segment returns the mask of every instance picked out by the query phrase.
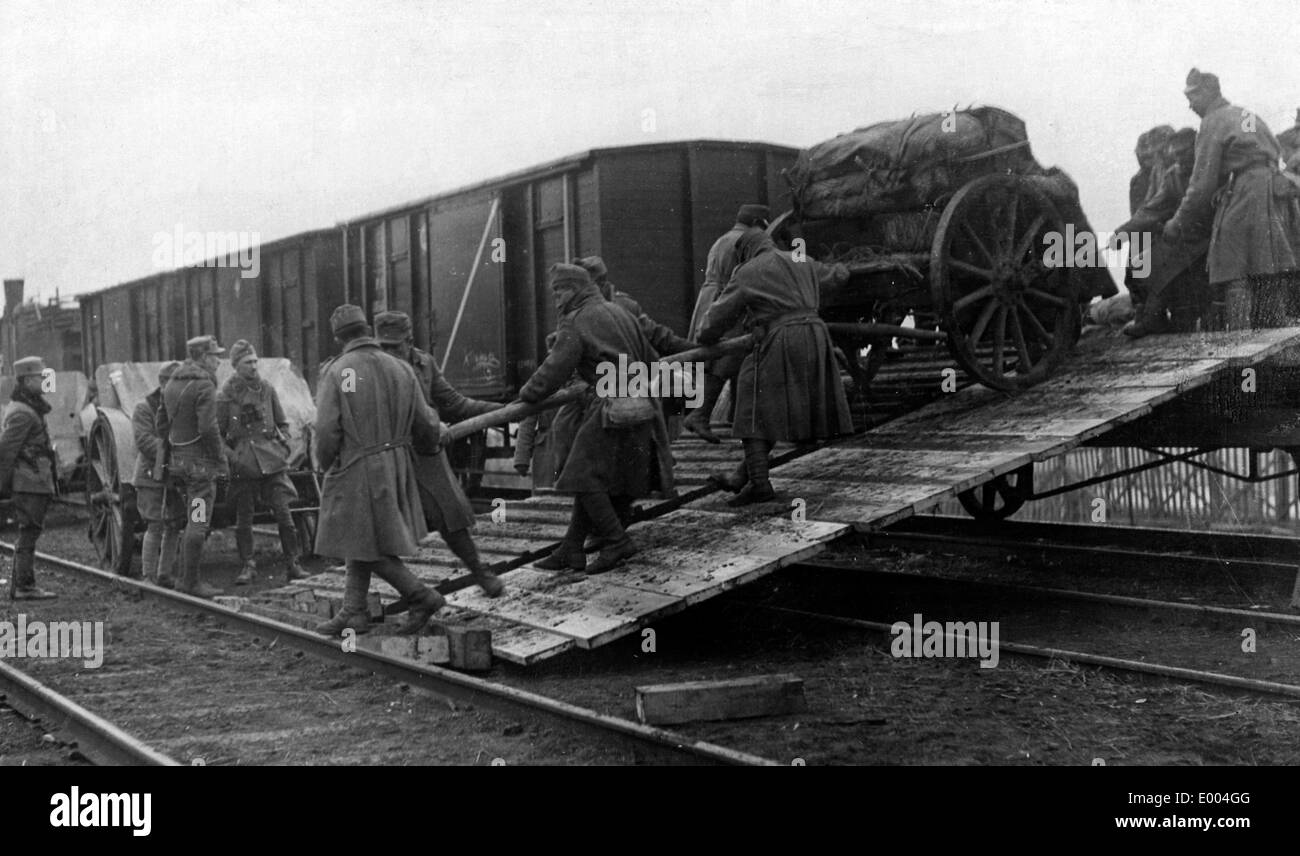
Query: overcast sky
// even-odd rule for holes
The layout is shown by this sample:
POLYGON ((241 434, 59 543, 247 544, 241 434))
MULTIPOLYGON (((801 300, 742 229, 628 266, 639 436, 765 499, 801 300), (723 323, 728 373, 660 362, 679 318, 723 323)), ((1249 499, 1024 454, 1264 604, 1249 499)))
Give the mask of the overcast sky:
POLYGON ((639 0, 635 3, 364 0, 357 2, 2 2, 0 6, 0 206, 0 275, 27 279, 29 296, 94 290, 151 273, 155 233, 175 229, 256 232, 268 241, 592 147, 699 138, 759 140, 803 147, 871 122, 972 104, 1001 105, 1026 119, 1036 157, 1073 174, 1094 227, 1108 230, 1126 218, 1135 135, 1155 124, 1196 124, 1180 91, 1191 66, 1219 73, 1227 99, 1257 112, 1277 133, 1293 124, 1300 97, 1300 32, 1294 0, 1255 3, 1016 0, 969 2, 846 2, 639 0), (654 132, 643 131, 644 110, 654 110, 654 132))

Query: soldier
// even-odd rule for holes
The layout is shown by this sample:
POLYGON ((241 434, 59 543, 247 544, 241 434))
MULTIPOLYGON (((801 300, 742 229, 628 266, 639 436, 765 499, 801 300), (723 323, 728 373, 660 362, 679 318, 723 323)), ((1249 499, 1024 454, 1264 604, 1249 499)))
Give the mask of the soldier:
MULTIPOLYGON (((454 554, 464 562, 474 579, 489 597, 498 597, 505 586, 481 560, 470 531, 475 523, 473 510, 451 468, 441 445, 416 442, 414 446, 416 479, 426 524, 429 530, 438 532, 454 554)), ((501 408, 505 404, 467 398, 456 390, 443 376, 431 354, 414 347, 411 320, 406 313, 391 311, 381 313, 375 317, 376 337, 383 350, 414 368, 426 401, 444 424, 453 421, 460 421, 501 408)))
POLYGON ((255 499, 271 508, 278 528, 288 582, 310 576, 300 563, 297 535, 289 506, 298 495, 288 475, 290 450, 287 438, 288 422, 275 389, 258 375, 258 356, 251 344, 242 338, 231 347, 231 363, 236 372, 225 383, 217 397, 217 421, 231 461, 231 479, 228 499, 237 508, 236 540, 242 566, 234 584, 243 585, 255 581, 257 568, 254 557, 252 529, 255 499))
POLYGON ((134 440, 138 453, 134 476, 138 512, 147 525, 142 547, 143 574, 146 580, 165 588, 173 588, 175 583, 172 574, 185 513, 183 499, 178 491, 165 483, 165 473, 161 472, 159 465, 162 442, 157 431, 157 415, 163 403, 163 390, 181 363, 171 362, 161 368, 158 376, 159 386, 135 407, 132 421, 134 440))
MULTIPOLYGON (((805 443, 852 432, 851 417, 827 328, 818 314, 822 276, 815 264, 794 261, 789 253, 779 252, 769 236, 757 228, 744 233, 734 247, 738 266, 731 281, 709 308, 698 337, 701 344, 715 343, 743 317, 746 329, 758 334, 754 347, 744 357, 737 383, 737 407, 732 432, 744 440, 744 477, 715 476, 714 481, 739 494, 728 503, 734 506, 771 500, 775 495, 768 477, 768 454, 776 441, 805 443)), ((844 279, 841 273, 835 273, 835 281, 844 279)))
POLYGON ((315 553, 345 559, 347 570, 343 609, 331 620, 317 625, 316 632, 333 637, 349 629, 361 634, 370 628, 366 602, 371 574, 377 573, 398 591, 410 609, 407 621, 397 631, 404 634, 419 632, 446 601, 414 577, 398 556, 414 554, 426 532, 410 446, 414 442, 442 445, 450 439, 420 392, 420 382, 411 366, 383 352, 372 335, 361 308, 347 303, 333 310, 330 327, 343 352, 325 366, 318 380, 315 457, 318 468, 325 471, 315 553))
POLYGON ((56 594, 37 588, 34 570, 34 554, 49 503, 56 490, 55 458, 44 416, 52 407, 44 398, 42 385, 45 369, 42 357, 21 358, 14 363, 16 382, 0 436, 0 487, 11 494, 19 531, 15 547, 10 588, 10 600, 34 600, 55 598, 56 594))
POLYGON ((1165 312, 1172 307, 1175 320, 1173 327, 1181 332, 1191 332, 1201 311, 1200 303, 1204 292, 1204 259, 1209 236, 1171 243, 1164 240, 1160 232, 1164 224, 1176 211, 1185 193, 1193 166, 1196 132, 1190 128, 1184 128, 1169 137, 1161 156, 1163 170, 1153 178, 1155 187, 1129 219, 1112 233, 1111 245, 1116 247, 1121 239, 1130 240, 1130 253, 1147 253, 1146 277, 1139 277, 1130 272, 1130 291, 1141 282, 1145 300, 1135 306, 1136 318, 1124 326, 1122 332, 1133 339, 1172 328, 1165 312))
MULTIPOLYGON (((716 240, 708 253, 704 282, 693 314, 690 331, 691 338, 698 340, 698 333, 708 309, 728 283, 738 263, 735 248, 740 236, 751 228, 766 229, 770 216, 769 207, 756 204, 747 204, 740 207, 736 222, 731 229, 716 240)), ((704 395, 700 406, 683 421, 682 426, 711 443, 720 443, 721 439, 710 430, 711 416, 726 383, 731 382, 733 410, 736 399, 736 378, 743 360, 743 354, 727 354, 711 362, 706 369, 704 395)), ((729 339, 741 334, 739 322, 734 329, 727 331, 723 338, 729 339)))
POLYGON ((1172 242, 1196 238, 1213 215, 1208 264, 1210 289, 1216 291, 1215 312, 1228 330, 1280 324, 1285 314, 1285 289, 1289 273, 1297 269, 1300 238, 1295 201, 1282 198, 1285 181, 1279 170, 1280 145, 1262 119, 1222 98, 1217 76, 1192 69, 1187 78, 1185 92, 1191 109, 1203 118, 1196 140, 1194 165, 1187 189, 1175 215, 1164 225, 1163 236, 1172 242))
MULTIPOLYGON (((555 489, 575 496, 569 528, 562 543, 551 556, 536 563, 536 567, 551 570, 570 568, 596 574, 610 569, 637 552, 619 517, 619 509, 630 510, 631 501, 656 489, 673 496, 672 461, 661 411, 648 400, 637 398, 621 400, 597 397, 593 391, 584 403, 581 420, 555 489), (583 549, 587 534, 595 534, 603 543, 598 558, 588 567, 583 549), (632 413, 621 419, 615 401, 631 405, 632 413)), ((629 364, 652 365, 659 356, 638 320, 620 304, 606 300, 583 267, 557 263, 550 271, 551 288, 559 317, 554 348, 519 393, 521 401, 540 402, 560 388, 576 370, 584 381, 594 386, 602 364, 618 365, 621 357, 629 364)), ((664 347, 675 352, 687 349, 693 344, 666 331, 660 334, 664 347)))
POLYGON ((218 478, 224 478, 228 472, 217 419, 217 395, 216 372, 225 349, 218 344, 215 336, 201 335, 187 341, 187 360, 177 369, 163 389, 163 403, 157 414, 156 423, 159 437, 165 439, 169 463, 170 488, 181 492, 186 521, 182 544, 180 592, 211 599, 222 591, 199 580, 202 550, 210 528, 215 506, 218 478))

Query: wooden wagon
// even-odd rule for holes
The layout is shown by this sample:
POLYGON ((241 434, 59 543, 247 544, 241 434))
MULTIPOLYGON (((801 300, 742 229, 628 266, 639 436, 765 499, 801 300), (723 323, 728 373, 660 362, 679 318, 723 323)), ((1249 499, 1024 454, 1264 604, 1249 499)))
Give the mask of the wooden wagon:
POLYGON ((998 108, 981 108, 878 124, 837 137, 804 151, 790 173, 795 206, 772 225, 775 234, 818 261, 844 263, 852 274, 848 284, 826 298, 821 311, 843 352, 868 356, 850 359, 850 372, 864 389, 880 367, 886 345, 899 335, 930 339, 945 338, 952 357, 971 379, 1001 390, 1026 388, 1051 374, 1073 346, 1080 332, 1080 301, 1113 289, 1105 269, 1085 270, 1045 263, 1045 249, 1052 238, 1090 231, 1078 203, 1077 188, 1063 172, 1041 168, 1031 155, 1023 121, 998 108))

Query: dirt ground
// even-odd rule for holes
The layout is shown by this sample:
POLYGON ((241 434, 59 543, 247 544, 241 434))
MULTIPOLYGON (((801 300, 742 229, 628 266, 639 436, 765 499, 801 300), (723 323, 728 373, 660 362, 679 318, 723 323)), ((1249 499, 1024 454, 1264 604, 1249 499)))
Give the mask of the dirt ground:
MULTIPOLYGON (((653 651, 639 633, 595 651, 576 651, 527 669, 498 665, 489 678, 626 718, 635 718, 635 688, 641 685, 781 673, 803 678, 808 709, 793 715, 673 727, 687 735, 789 764, 1060 765, 1279 765, 1300 763, 1300 702, 1003 654, 996 668, 981 669, 976 659, 895 658, 889 635, 773 612, 770 606, 828 612, 889 623, 922 613, 926 620, 999 621, 1002 639, 1227 672, 1291 683, 1300 675, 1300 635, 1292 628, 1256 627, 1256 652, 1243 652, 1241 627, 1150 612, 971 590, 939 580, 883 581, 859 573, 795 567, 654 624, 653 651)), ((265 753, 231 754, 227 763, 338 763, 484 764, 497 757, 508 764, 623 764, 636 759, 583 746, 581 741, 477 711, 448 711, 446 704, 378 677, 273 650, 255 639, 222 639, 222 649, 241 669, 276 676, 273 692, 308 711, 315 725, 289 724, 265 753), (328 721, 334 742, 306 739, 328 721)), ((1076 587, 1174 597, 1268 602, 1274 592, 1239 592, 1230 581, 1140 580, 1061 567, 1034 569, 1014 562, 851 550, 848 558, 862 567, 1076 587)), ((104 613, 128 632, 168 624, 179 639, 212 633, 193 615, 159 615, 160 606, 112 601, 104 613)), ((81 524, 70 522, 43 537, 40 549, 83 560, 90 559, 81 524)), ((277 729, 259 723, 269 696, 228 712, 232 734, 277 729)), ((227 583, 239 565, 229 533, 220 533, 208 551, 227 583)), ((142 700, 126 692, 105 714, 114 718, 138 716, 142 700)), ((91 585, 47 572, 46 580, 65 591, 91 585)), ((222 744, 183 744, 221 760, 222 744)), ((178 641, 169 658, 185 661, 178 641)), ((205 706, 214 712, 227 703, 218 699, 205 706)))

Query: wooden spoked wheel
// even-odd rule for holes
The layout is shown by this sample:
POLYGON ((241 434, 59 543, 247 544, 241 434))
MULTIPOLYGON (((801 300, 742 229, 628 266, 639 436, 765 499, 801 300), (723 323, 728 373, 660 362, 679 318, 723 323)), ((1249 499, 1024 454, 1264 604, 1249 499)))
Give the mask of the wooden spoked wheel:
POLYGON ((1033 494, 1033 464, 1028 464, 1012 472, 1002 475, 973 489, 959 493, 957 497, 964 509, 976 520, 990 522, 1005 520, 1017 512, 1033 494))
POLYGON ((1080 328, 1079 281, 1072 267, 1046 265, 1047 236, 1054 232, 1063 241, 1066 234, 1064 222, 1050 198, 1020 175, 985 175, 962 187, 952 198, 941 217, 932 245, 929 275, 933 305, 947 334, 952 355, 969 375, 990 387, 1010 391, 1027 387, 1049 376, 1077 341, 1080 328))
POLYGON ((93 424, 88 443, 88 465, 86 481, 86 504, 89 514, 89 537, 97 553, 102 568, 117 571, 124 556, 124 542, 127 536, 124 523, 122 487, 117 464, 116 445, 111 424, 101 412, 93 424))

